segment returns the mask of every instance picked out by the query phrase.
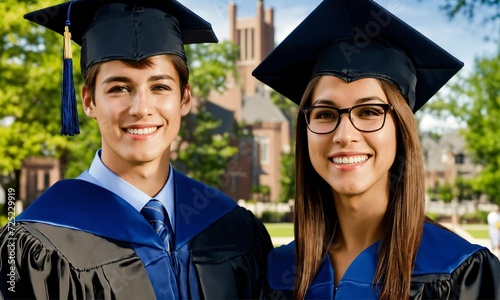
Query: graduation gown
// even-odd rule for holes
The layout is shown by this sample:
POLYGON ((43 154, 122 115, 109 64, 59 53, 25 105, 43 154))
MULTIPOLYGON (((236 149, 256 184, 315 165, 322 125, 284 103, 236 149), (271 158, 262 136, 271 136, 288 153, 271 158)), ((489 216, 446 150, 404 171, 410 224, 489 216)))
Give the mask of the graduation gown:
MULTIPOLYGON (((411 281, 410 299, 500 299, 500 262, 489 250, 478 245, 471 244, 456 234, 429 223, 425 223, 422 241, 418 251, 411 281)), ((358 255, 348 268, 337 287, 334 286, 334 273, 328 254, 325 258, 306 295, 306 299, 377 299, 377 293, 372 284, 376 270, 379 241, 366 249, 358 255)), ((269 299, 291 299, 295 273, 294 242, 287 245, 274 249, 269 255, 267 272, 270 290, 265 297, 269 299)))
POLYGON ((229 299, 258 298, 265 283, 265 267, 268 253, 272 248, 270 237, 262 223, 248 211, 220 192, 175 171, 175 251, 168 253, 158 235, 142 215, 125 201, 109 191, 91 183, 77 179, 60 181, 46 191, 12 223, 7 224, 0 232, 0 287, 1 295, 8 299, 169 299, 182 297, 173 291, 172 285, 177 283, 184 297, 192 299, 195 295, 207 299, 229 299), (179 280, 167 272, 167 268, 171 268, 181 275, 179 280), (179 260, 171 260, 176 255, 183 258, 179 260))

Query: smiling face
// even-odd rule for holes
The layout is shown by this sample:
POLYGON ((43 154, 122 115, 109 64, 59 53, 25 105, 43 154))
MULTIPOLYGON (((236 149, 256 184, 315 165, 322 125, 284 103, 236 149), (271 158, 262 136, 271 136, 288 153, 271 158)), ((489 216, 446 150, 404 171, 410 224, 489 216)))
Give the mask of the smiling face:
MULTIPOLYGON (((372 132, 362 132, 356 129, 350 121, 348 114, 341 114, 340 123, 333 132, 326 134, 317 134, 307 130, 308 149, 311 163, 318 174, 330 185, 337 196, 351 196, 368 194, 373 195, 388 195, 389 183, 389 171, 395 159, 397 143, 396 138, 396 126, 390 110, 386 117, 385 124, 380 130, 372 132)), ((377 80, 371 78, 361 79, 348 83, 334 76, 322 76, 315 87, 311 96, 311 106, 324 105, 340 108, 347 108, 361 104, 390 103, 377 80)))
POLYGON ((154 162, 168 161, 170 145, 179 132, 181 117, 186 115, 190 109, 190 94, 189 87, 181 91, 179 75, 171 61, 166 55, 149 57, 149 66, 142 68, 135 68, 117 60, 102 63, 96 76, 94 93, 85 86, 82 91, 84 111, 88 116, 96 119, 102 136, 102 150, 101 159, 106 166, 117 173, 121 169, 154 162))

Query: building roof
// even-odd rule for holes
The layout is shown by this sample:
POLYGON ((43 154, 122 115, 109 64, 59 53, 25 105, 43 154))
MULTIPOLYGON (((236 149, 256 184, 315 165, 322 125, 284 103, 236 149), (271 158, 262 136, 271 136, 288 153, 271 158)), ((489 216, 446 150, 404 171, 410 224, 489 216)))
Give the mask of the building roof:
POLYGON ((465 148, 466 148, 465 141, 464 137, 456 130, 448 132, 442 136, 440 143, 441 143, 442 147, 448 147, 449 150, 454 154, 458 154, 467 152, 465 148))
POLYGON ((284 122, 288 122, 287 118, 283 113, 272 101, 269 92, 265 90, 258 90, 254 95, 250 96, 243 96, 242 116, 242 120, 249 124, 260 122, 275 122, 279 123, 284 122))
POLYGON ((452 159, 449 155, 467 154, 465 147, 465 141, 458 131, 451 131, 446 133, 438 139, 431 137, 429 134, 423 133, 421 137, 421 145, 424 157, 425 170, 430 171, 443 171, 447 169, 446 163, 452 163, 447 160, 452 159))
POLYGON ((222 122, 220 126, 213 130, 213 134, 222 134, 226 132, 233 132, 235 125, 234 112, 226 109, 210 101, 206 101, 206 109, 212 116, 216 120, 221 120, 222 122))

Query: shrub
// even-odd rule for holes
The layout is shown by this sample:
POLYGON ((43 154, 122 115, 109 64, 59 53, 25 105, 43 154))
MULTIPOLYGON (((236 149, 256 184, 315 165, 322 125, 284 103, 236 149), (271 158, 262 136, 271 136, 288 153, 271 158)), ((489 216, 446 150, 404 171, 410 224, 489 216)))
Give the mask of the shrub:
POLYGON ((278 212, 270 211, 267 210, 262 212, 261 221, 265 223, 273 223, 284 222, 286 218, 286 215, 287 214, 278 212))
POLYGON ((484 211, 477 211, 474 213, 468 213, 462 216, 461 218, 461 222, 464 223, 483 223, 483 224, 487 223, 487 218, 488 212, 484 211))

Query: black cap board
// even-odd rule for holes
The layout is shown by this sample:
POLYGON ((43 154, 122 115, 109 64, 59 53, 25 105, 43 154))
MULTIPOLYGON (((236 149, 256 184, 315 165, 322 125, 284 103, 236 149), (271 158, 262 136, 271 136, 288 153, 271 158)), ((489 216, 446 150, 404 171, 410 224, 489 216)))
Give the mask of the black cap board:
POLYGON ((28 13, 24 17, 29 20, 63 35, 68 20, 73 41, 82 46, 81 69, 83 74, 92 65, 97 62, 116 59, 140 60, 144 58, 158 54, 177 54, 185 58, 183 44, 217 42, 217 38, 210 24, 199 16, 175 0, 124 0, 120 1, 106 0, 75 0, 28 13))
POLYGON ((407 100, 414 112, 429 100, 441 87, 463 67, 463 63, 406 23, 372 0, 324 0, 262 61, 252 73, 255 77, 286 97, 299 104, 303 93, 309 81, 316 76, 326 74, 337 76, 347 81, 370 77, 386 80, 394 84, 407 100))

